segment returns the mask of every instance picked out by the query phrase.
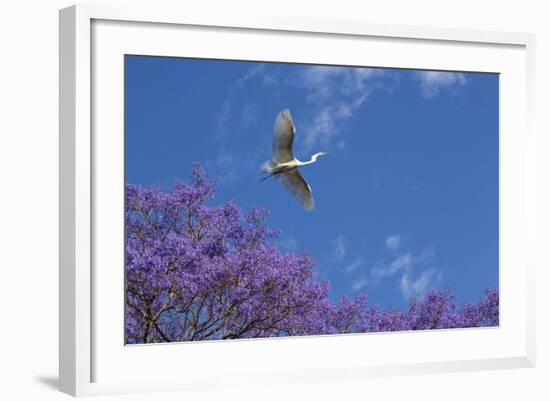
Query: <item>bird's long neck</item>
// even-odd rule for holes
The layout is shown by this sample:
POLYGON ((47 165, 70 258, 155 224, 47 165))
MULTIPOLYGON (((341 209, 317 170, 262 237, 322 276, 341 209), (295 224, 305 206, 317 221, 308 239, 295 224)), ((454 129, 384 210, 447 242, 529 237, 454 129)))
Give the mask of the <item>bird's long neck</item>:
POLYGON ((318 157, 318 155, 316 154, 312 156, 309 161, 303 162, 302 161, 302 166, 304 166, 312 164, 316 162, 318 157))
POLYGON ((305 162, 298 161, 299 168, 300 167, 306 166, 316 162, 319 156, 323 155, 323 153, 317 153, 313 155, 312 155, 309 161, 305 161, 305 162))

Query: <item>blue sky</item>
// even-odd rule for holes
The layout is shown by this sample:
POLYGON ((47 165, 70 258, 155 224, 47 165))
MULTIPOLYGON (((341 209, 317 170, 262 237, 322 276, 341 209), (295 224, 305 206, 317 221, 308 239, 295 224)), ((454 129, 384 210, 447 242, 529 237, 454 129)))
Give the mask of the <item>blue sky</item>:
POLYGON ((486 286, 498 287, 498 74, 379 69, 133 56, 126 56, 126 180, 130 183, 171 187, 176 178, 188 178, 193 162, 200 162, 209 173, 220 177, 221 181, 215 204, 235 199, 244 209, 259 204, 271 210, 270 225, 283 231, 278 245, 285 251, 306 251, 318 260, 317 271, 321 278, 330 280, 333 298, 365 292, 371 301, 385 307, 404 307, 412 296, 421 296, 426 289, 448 285, 461 301, 472 302, 479 298, 486 286), (284 108, 290 109, 296 126, 295 156, 307 161, 312 153, 327 151, 331 153, 301 171, 313 190, 316 208, 312 213, 304 212, 278 181, 258 182, 259 166, 270 158, 273 126, 276 115, 284 108))

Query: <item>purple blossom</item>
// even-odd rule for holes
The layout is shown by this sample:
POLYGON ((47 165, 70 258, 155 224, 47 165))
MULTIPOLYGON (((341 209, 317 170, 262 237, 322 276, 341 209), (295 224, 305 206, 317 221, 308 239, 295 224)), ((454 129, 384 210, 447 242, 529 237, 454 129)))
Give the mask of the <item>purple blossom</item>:
POLYGON ((365 294, 352 299, 344 297, 337 304, 329 299, 330 283, 317 279, 315 271, 315 261, 307 254, 282 253, 274 244, 279 232, 266 226, 269 212, 261 208, 253 208, 245 214, 233 201, 219 206, 207 206, 214 197, 217 184, 206 175, 199 165, 194 166, 191 183, 177 181, 171 192, 128 184, 126 188, 126 343, 141 343, 303 335, 334 334, 375 331, 415 330, 441 328, 491 326, 498 325, 498 290, 488 289, 478 304, 457 306, 449 289, 429 291, 421 300, 413 300, 407 311, 391 310, 383 311, 375 305, 370 305, 365 294))

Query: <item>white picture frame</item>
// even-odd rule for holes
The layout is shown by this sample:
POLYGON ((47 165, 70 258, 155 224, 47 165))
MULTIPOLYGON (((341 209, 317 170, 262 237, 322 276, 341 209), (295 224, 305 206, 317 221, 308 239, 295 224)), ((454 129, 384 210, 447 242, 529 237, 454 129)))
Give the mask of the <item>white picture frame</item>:
MULTIPOLYGON (((378 376, 535 366, 534 278, 535 208, 535 136, 532 124, 534 93, 534 36, 529 34, 369 24, 365 22, 302 20, 240 15, 227 16, 188 14, 185 9, 169 10, 136 7, 122 8, 94 5, 79 5, 60 10, 60 363, 60 390, 74 396, 101 394, 243 385, 253 380, 256 384, 378 376), (449 57, 439 62, 428 57, 403 66, 399 53, 394 58, 380 56, 378 66, 465 70, 465 65, 452 60, 462 54, 480 54, 470 68, 503 74, 507 78, 501 89, 501 168, 501 243, 511 244, 501 251, 501 275, 503 322, 498 329, 458 330, 452 333, 403 333, 317 337, 224 342, 205 344, 156 345, 144 347, 124 347, 122 339, 108 333, 121 331, 112 327, 117 318, 122 326, 123 314, 105 313, 105 303, 118 305, 116 290, 122 275, 96 274, 97 262, 113 257, 115 266, 120 257, 107 251, 97 252, 98 231, 105 227, 104 205, 123 201, 115 190, 110 196, 101 177, 116 164, 120 149, 120 115, 123 105, 120 101, 120 54, 133 51, 164 55, 185 55, 187 50, 171 47, 170 35, 187 35, 186 27, 192 27, 211 48, 193 50, 206 55, 214 48, 214 43, 207 42, 210 31, 229 37, 261 34, 268 42, 282 35, 297 41, 326 40, 337 37, 343 41, 384 40, 388 47, 402 43, 428 55, 434 52, 432 45, 449 57), (245 362, 255 361, 254 369, 236 369, 239 376, 234 376, 228 367, 210 373, 199 367, 185 372, 185 377, 152 377, 148 380, 120 373, 138 362, 167 361, 183 354, 192 359, 209 353, 223 355, 229 359, 239 354, 245 362), (463 352, 465 343, 473 349, 464 359, 442 354, 424 359, 404 352, 401 358, 388 356, 388 347, 418 348, 426 344, 464 344, 455 348, 455 352, 463 352), (373 361, 363 362, 361 351, 340 358, 341 350, 366 346, 365 339, 375 343, 380 355, 370 352, 373 361), (115 133, 115 142, 97 141, 93 134, 100 127, 115 133), (105 79, 113 91, 98 104, 96 97, 105 96, 102 88, 93 85, 105 79), (275 359, 286 352, 295 356, 309 356, 310 362, 299 363, 305 358, 292 360, 293 356, 275 359), (263 366, 253 355, 271 358, 272 367, 263 366), (314 358, 322 350, 327 354, 323 364, 314 358), (106 117, 105 108, 119 116, 106 117), (488 49, 494 49, 494 57, 487 54, 488 49), (511 104, 510 94, 518 94, 511 104), (101 70, 101 78, 92 79, 101 70), (114 75, 104 74, 109 68, 114 75)), ((249 58, 246 48, 235 57, 236 50, 227 45, 219 54, 228 58, 249 58)), ((259 56, 261 60, 281 60, 274 45, 259 56)), ((289 50, 288 62, 302 56, 289 50)), ((119 244, 120 236, 111 241, 119 244)))

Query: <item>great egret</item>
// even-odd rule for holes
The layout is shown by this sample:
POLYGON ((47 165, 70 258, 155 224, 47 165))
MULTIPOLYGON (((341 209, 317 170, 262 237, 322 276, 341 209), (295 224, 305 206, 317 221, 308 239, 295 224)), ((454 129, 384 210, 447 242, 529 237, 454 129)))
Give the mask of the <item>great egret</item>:
POLYGON ((315 153, 309 161, 303 162, 296 159, 293 153, 293 143, 296 129, 289 110, 285 109, 279 113, 275 120, 274 134, 272 146, 273 160, 267 162, 262 166, 262 171, 267 174, 260 180, 263 181, 272 176, 281 180, 286 189, 291 193, 305 211, 312 211, 314 208, 314 202, 311 188, 301 174, 299 168, 315 163, 318 157, 328 154, 324 152, 315 153))

